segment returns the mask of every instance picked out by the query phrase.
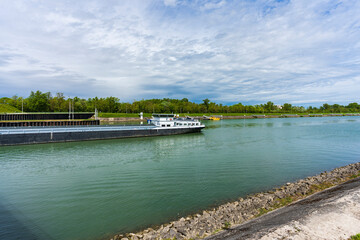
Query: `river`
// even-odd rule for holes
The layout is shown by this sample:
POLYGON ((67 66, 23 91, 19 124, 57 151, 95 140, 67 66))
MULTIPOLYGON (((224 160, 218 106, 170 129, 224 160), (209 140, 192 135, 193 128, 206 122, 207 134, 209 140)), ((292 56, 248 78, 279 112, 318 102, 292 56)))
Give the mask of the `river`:
POLYGON ((106 239, 117 233, 133 231, 150 226, 163 223, 256 192, 268 190, 279 185, 341 166, 360 161, 360 117, 324 117, 322 118, 289 118, 228 120, 205 122, 206 126, 202 133, 172 136, 95 141, 0 147, 0 227, 0 239, 53 239, 57 240, 84 239, 106 239))

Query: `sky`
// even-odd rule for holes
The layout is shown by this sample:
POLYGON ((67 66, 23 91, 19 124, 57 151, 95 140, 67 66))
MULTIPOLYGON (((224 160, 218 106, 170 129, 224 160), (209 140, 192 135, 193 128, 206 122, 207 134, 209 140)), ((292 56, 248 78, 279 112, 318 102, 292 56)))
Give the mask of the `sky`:
POLYGON ((199 102, 206 98, 218 103, 229 104, 237 103, 254 104, 272 101, 277 104, 290 103, 297 105, 320 105, 324 103, 341 103, 360 102, 360 1, 352 0, 195 0, 56 0, 0 0, 0 96, 28 96, 30 91, 61 92, 68 97, 99 97, 116 96, 121 102, 153 98, 187 98, 192 101, 199 102))

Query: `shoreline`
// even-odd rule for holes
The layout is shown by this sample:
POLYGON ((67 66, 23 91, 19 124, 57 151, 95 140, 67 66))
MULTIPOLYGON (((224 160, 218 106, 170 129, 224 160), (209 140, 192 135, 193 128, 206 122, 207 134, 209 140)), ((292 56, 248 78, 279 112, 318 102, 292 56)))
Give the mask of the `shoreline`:
MULTIPOLYGON (((261 115, 257 114, 259 115, 253 114, 255 115, 232 115, 222 116, 222 120, 233 119, 250 119, 277 118, 289 118, 310 117, 335 117, 354 116, 360 116, 360 114, 308 114, 304 115, 292 114, 270 115, 263 114, 261 115)), ((104 117, 98 117, 99 120, 103 122, 138 122, 147 121, 148 117, 144 117, 144 119, 141 119, 137 117, 108 117, 110 118, 104 117)), ((192 117, 200 120, 204 120, 203 116, 194 116, 192 117)))
POLYGON ((360 177, 358 177, 320 192, 311 195, 282 208, 270 212, 260 217, 251 220, 214 235, 206 238, 206 240, 242 239, 255 240, 294 239, 320 239, 327 240, 332 239, 336 240, 341 239, 350 239, 350 236, 360 233, 360 177))
POLYGON ((266 192, 252 194, 234 201, 223 204, 215 208, 205 210, 200 213, 185 217, 183 217, 178 220, 163 224, 154 228, 148 228, 142 231, 135 233, 126 233, 113 236, 110 240, 127 240, 131 239, 135 240, 166 239, 200 239, 214 235, 230 228, 261 216, 272 211, 283 207, 329 188, 351 180, 360 176, 360 161, 343 167, 336 168, 329 172, 325 171, 317 175, 298 180, 273 189, 266 192))

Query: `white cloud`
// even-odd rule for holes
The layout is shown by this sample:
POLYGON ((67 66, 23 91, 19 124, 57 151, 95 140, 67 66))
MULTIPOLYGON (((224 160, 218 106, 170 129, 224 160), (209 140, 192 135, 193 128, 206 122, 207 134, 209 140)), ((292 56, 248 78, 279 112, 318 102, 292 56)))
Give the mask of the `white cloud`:
POLYGON ((177 5, 177 0, 164 0, 164 5, 167 6, 172 6, 173 7, 177 5))
POLYGON ((226 4, 226 1, 224 0, 222 0, 218 2, 206 2, 203 7, 204 10, 208 10, 220 8, 226 4))
POLYGON ((41 87, 43 91, 57 91, 86 97, 114 95, 123 100, 160 97, 186 97, 193 100, 209 99, 224 102, 262 102, 270 100, 276 102, 317 103, 321 100, 344 102, 357 101, 360 88, 360 46, 358 40, 360 36, 360 2, 322 1, 215 1, 165 2, 160 4, 156 1, 78 1, 70 5, 60 2, 19 1, 4 1, 5 8, 0 9, 0 27, 2 31, 0 42, 0 95, 26 94, 41 87), (72 87, 72 82, 78 87, 72 87))

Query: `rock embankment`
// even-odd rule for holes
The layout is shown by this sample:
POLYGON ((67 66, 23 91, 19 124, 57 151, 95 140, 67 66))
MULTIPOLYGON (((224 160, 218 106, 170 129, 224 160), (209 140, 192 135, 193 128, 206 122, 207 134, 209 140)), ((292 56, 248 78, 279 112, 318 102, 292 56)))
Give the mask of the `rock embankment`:
POLYGON ((155 229, 149 228, 137 233, 120 234, 113 237, 112 240, 141 239, 200 239, 218 232, 231 226, 239 224, 259 216, 277 208, 285 206, 294 201, 304 198, 309 195, 327 188, 344 182, 350 179, 360 176, 360 162, 335 169, 329 172, 325 172, 318 175, 299 180, 293 183, 288 183, 280 187, 267 192, 251 195, 244 199, 240 198, 236 201, 225 204, 213 209, 205 211, 201 213, 174 221, 167 224, 162 225, 155 229))

